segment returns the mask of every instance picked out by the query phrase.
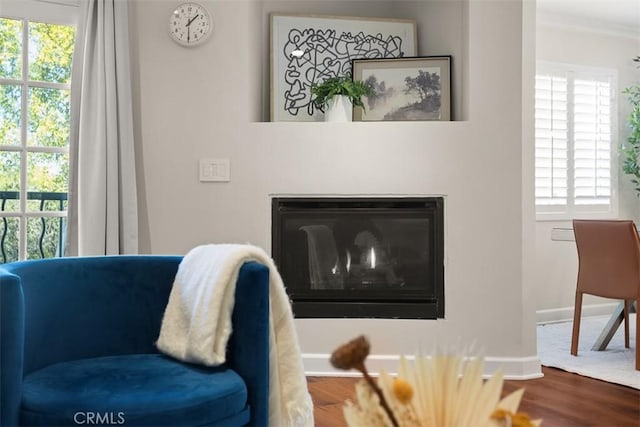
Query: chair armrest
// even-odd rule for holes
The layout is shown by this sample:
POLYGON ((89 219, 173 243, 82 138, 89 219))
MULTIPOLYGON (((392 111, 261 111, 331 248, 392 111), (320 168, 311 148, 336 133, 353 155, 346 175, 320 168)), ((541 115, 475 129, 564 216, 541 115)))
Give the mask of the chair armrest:
POLYGON ((228 365, 238 373, 245 380, 248 390, 248 399, 251 410, 250 426, 268 426, 269 376, 269 273, 268 267, 256 262, 247 262, 241 267, 236 285, 234 309, 232 315, 233 332, 230 338, 227 354, 228 365))
POLYGON ((23 368, 24 340, 24 299, 19 277, 8 272, 0 267, 0 335, 2 339, 0 347, 0 426, 17 426, 19 419, 19 411, 21 400, 21 395, 23 368))

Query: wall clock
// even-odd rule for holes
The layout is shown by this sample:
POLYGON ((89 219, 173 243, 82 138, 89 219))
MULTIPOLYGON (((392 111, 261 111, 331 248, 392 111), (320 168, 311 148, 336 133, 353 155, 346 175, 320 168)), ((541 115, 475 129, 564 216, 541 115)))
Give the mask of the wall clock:
POLYGON ((195 46, 200 44, 206 40, 210 34, 212 29, 212 24, 209 12, 200 4, 190 2, 178 5, 173 11, 169 19, 169 31, 172 39, 181 45, 186 46, 195 46))

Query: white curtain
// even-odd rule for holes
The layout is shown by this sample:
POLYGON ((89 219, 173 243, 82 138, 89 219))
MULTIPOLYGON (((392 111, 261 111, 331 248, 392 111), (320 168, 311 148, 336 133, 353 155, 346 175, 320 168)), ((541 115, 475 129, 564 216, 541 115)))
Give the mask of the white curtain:
POLYGON ((72 75, 71 135, 70 148, 69 197, 66 256, 106 255, 138 252, 137 196, 134 151, 128 18, 128 3, 123 0, 81 0, 80 21, 78 27, 72 75))

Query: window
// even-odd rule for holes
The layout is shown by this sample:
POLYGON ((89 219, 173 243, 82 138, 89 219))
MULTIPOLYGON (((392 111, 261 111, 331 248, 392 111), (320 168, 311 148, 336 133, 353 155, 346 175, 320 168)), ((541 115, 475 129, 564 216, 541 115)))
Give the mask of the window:
POLYGON ((612 216, 616 214, 615 185, 616 174, 614 150, 616 74, 614 70, 589 69, 561 64, 538 64, 535 88, 535 200, 538 219, 567 219, 578 217, 612 216))
MULTIPOLYGON (((63 248, 63 238, 66 219, 68 176, 68 150, 70 127, 70 98, 71 66, 75 35, 75 26, 52 19, 48 21, 42 18, 43 11, 56 7, 58 11, 69 6, 35 2, 24 2, 16 14, 0 16, 0 263, 26 259, 60 256, 63 248), (38 12, 40 20, 30 20, 28 8, 38 12)), ((72 7, 74 15, 78 8, 72 7)))

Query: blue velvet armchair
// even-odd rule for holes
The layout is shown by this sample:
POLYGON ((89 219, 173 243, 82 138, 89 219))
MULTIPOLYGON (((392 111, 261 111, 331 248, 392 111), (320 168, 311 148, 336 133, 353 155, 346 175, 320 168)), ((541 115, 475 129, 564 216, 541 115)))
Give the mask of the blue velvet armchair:
POLYGON ((266 426, 268 422, 269 274, 268 268, 255 262, 245 263, 241 268, 236 287, 232 334, 227 351, 227 363, 213 368, 183 363, 159 353, 155 346, 165 308, 181 256, 134 256, 78 257, 26 261, 0 265, 0 424, 4 426, 25 425, 124 425, 235 426, 245 425, 266 426))

